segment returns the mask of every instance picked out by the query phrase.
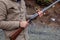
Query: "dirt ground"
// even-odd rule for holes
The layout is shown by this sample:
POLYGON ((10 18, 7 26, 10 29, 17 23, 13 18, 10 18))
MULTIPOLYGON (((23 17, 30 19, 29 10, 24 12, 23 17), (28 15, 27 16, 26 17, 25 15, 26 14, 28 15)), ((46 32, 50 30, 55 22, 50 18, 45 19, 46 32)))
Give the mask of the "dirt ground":
MULTIPOLYGON (((55 5, 56 6, 51 8, 45 12, 47 14, 41 17, 42 18, 38 17, 36 18, 38 19, 33 20, 29 27, 28 26, 28 30, 29 40, 60 40, 60 4, 59 3, 55 5), (53 19, 53 20, 52 21, 52 19, 53 19)), ((35 13, 36 12, 35 7, 36 7, 42 10, 45 6, 40 6, 38 5, 33 1, 31 2, 26 3, 27 5, 26 4, 27 8, 27 14, 31 15, 35 13)))
MULTIPOLYGON (((60 3, 58 3, 51 8, 45 12, 47 14, 41 17, 42 18, 39 17, 35 20, 33 21, 38 22, 40 22, 44 24, 46 24, 52 26, 60 26, 60 3), (53 20, 54 18, 55 20, 56 21, 53 20)), ((45 7, 47 6, 42 6, 38 5, 33 1, 29 2, 30 1, 26 2, 27 6, 26 4, 27 8, 27 12, 29 15, 35 13, 35 9, 36 7, 42 10, 44 7, 45 7)))

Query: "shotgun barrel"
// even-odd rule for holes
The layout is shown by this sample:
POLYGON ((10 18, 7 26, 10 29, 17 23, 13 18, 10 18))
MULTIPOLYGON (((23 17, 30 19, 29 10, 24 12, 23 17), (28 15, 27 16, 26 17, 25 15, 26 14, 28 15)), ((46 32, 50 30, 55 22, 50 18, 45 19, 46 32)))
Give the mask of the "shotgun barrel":
MULTIPOLYGON (((15 40, 18 35, 24 30, 24 28, 20 28, 11 36, 10 37, 11 40, 15 40)), ((47 7, 40 11, 44 12, 43 13, 54 5, 60 1, 60 0, 58 0, 56 1, 47 7)), ((34 13, 36 14, 32 14, 34 15, 29 18, 29 22, 30 22, 36 18, 37 18, 38 15, 39 17, 38 13, 34 13)))
MULTIPOLYGON (((60 0, 58 0, 56 1, 47 7, 46 7, 42 10, 41 10, 43 13, 54 5, 60 1, 60 0)), ((30 17, 29 22, 34 19, 38 16, 39 16, 38 13, 34 13, 36 14, 32 14, 34 15, 30 17)))

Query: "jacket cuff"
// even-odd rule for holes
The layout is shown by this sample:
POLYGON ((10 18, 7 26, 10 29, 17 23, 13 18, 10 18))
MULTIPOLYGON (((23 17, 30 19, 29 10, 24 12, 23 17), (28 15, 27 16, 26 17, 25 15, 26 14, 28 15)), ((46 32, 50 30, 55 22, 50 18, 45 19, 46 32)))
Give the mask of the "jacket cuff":
POLYGON ((14 25, 13 23, 14 26, 13 27, 19 28, 20 26, 20 22, 19 21, 15 21, 14 25))

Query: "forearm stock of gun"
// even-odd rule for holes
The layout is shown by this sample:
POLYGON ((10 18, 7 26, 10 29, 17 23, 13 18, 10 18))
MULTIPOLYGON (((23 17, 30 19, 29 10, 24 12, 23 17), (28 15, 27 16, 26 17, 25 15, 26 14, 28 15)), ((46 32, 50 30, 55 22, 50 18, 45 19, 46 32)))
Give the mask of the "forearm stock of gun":
MULTIPOLYGON (((43 13, 54 5, 60 1, 60 0, 58 0, 56 1, 47 7, 40 11, 44 12, 43 13)), ((35 19, 35 17, 36 19, 38 15, 39 17, 38 13, 34 13, 36 14, 32 14, 34 15, 30 17, 29 22, 35 19)))

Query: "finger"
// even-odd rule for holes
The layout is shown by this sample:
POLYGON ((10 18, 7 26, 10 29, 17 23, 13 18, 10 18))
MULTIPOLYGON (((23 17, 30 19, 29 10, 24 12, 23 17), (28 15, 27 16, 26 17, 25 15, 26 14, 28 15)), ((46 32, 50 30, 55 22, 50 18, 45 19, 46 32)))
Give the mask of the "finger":
POLYGON ((44 15, 42 14, 38 15, 41 17, 44 15))
POLYGON ((39 15, 43 13, 44 12, 40 11, 38 13, 39 15))
POLYGON ((26 28, 29 24, 28 22, 25 27, 26 28))

